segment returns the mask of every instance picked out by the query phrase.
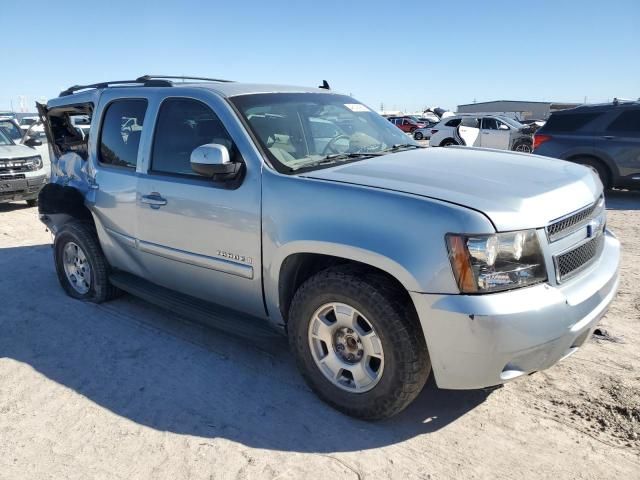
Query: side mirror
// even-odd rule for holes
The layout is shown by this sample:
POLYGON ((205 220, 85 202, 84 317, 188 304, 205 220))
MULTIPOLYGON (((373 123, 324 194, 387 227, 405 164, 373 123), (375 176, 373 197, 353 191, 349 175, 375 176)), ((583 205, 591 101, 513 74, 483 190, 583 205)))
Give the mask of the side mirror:
POLYGON ((198 147, 191 152, 190 161, 192 170, 200 175, 211 178, 220 179, 232 178, 238 173, 241 164, 237 162, 231 162, 229 152, 226 146, 218 144, 206 144, 198 147))
POLYGON ((41 146, 42 145, 42 141, 34 137, 29 137, 22 143, 25 145, 29 147, 41 146))
POLYGON ((508 126, 504 124, 500 124, 498 128, 500 130, 509 130, 509 127, 508 126))

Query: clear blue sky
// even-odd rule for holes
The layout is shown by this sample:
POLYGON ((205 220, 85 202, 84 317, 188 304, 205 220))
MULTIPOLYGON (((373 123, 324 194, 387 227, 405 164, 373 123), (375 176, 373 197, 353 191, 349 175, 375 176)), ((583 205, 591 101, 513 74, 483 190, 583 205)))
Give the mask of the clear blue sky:
POLYGON ((334 90, 349 93, 376 109, 416 109, 429 104, 453 108, 462 103, 500 99, 575 101, 604 101, 613 97, 640 98, 640 0, 580 1, 547 0, 475 1, 459 0, 377 1, 322 0, 306 1, 241 0, 234 2, 157 1, 59 2, 30 0, 3 2, 0 15, 5 48, 0 85, 0 109, 18 105, 18 96, 26 96, 30 107, 37 98, 50 98, 71 84, 133 78, 144 73, 183 74, 220 77, 253 82, 317 85, 326 78, 334 90))

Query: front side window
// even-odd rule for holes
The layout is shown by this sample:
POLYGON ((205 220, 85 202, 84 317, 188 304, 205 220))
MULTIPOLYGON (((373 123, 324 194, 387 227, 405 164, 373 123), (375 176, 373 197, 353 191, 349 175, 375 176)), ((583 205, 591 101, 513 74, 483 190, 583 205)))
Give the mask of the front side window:
POLYGON ((99 159, 101 163, 115 166, 136 169, 138 153, 144 118, 147 106, 146 100, 138 99, 117 100, 108 106, 103 118, 99 146, 99 159))
POLYGON ((498 126, 499 122, 494 118, 486 117, 482 119, 482 129, 494 130, 498 130, 498 126))
POLYGON ((160 109, 155 130, 151 159, 151 171, 159 173, 200 176, 192 170, 190 160, 191 154, 197 147, 208 144, 219 144, 225 146, 229 150, 231 159, 235 156, 235 148, 231 138, 218 117, 208 106, 201 102, 192 99, 176 98, 170 98, 163 102, 160 109))
POLYGON ((640 136, 640 109, 625 110, 616 117, 606 129, 607 132, 625 133, 634 136, 640 136))
MULTIPOLYGON (((352 98, 344 95, 317 93, 272 93, 243 95, 230 98, 255 136, 274 167, 285 174, 305 169, 319 168, 339 161, 350 161, 385 154, 400 148, 420 148, 418 144, 387 120, 352 98)), ((405 119, 392 119, 400 124, 405 119)))

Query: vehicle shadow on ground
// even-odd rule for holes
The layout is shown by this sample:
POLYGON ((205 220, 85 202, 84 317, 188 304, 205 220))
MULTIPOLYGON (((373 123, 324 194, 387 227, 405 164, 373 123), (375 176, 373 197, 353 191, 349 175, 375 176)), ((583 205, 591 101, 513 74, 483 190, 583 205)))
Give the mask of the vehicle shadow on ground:
POLYGON ((301 452, 358 451, 392 444, 441 429, 482 403, 489 395, 483 391, 439 391, 431 380, 417 400, 405 411, 393 419, 380 422, 359 421, 340 414, 320 401, 304 384, 287 350, 284 338, 268 351, 214 330, 172 317, 171 313, 129 296, 100 305, 79 302, 64 295, 54 273, 49 245, 0 249, 0 270, 13 274, 0 276, 0 290, 13 292, 0 314, 0 356, 29 365, 39 373, 116 414, 140 425, 163 431, 209 438, 224 438, 256 448, 301 452))
POLYGON ((24 202, 11 202, 9 203, 0 203, 0 214, 6 212, 11 212, 19 210, 23 210, 31 208, 24 202))
POLYGON ((610 210, 640 210, 640 190, 610 190, 605 193, 606 207, 610 210))

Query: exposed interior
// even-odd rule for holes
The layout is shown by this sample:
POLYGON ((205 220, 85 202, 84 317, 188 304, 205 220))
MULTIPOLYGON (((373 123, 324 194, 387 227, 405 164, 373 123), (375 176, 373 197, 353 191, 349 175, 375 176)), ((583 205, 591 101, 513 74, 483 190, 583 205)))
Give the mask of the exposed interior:
POLYGON ((78 154, 82 159, 86 160, 88 155, 88 143, 89 127, 93 112, 93 104, 87 103, 54 108, 45 110, 49 120, 50 130, 48 133, 50 143, 53 149, 55 156, 59 157, 66 153, 72 152, 78 154))

